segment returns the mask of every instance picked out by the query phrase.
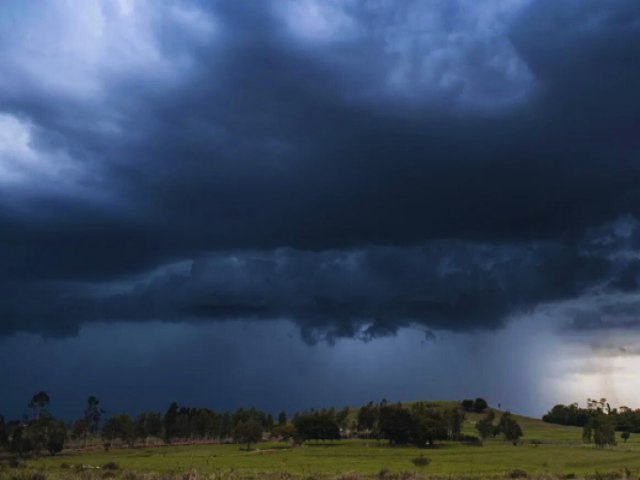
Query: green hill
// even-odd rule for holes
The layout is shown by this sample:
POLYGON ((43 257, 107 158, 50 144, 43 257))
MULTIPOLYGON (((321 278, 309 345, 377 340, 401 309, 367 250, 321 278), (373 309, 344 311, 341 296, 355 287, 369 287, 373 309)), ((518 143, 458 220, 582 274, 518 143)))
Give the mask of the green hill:
MULTIPOLYGON (((522 438, 522 442, 529 442, 532 440, 537 440, 543 443, 582 443, 582 429, 578 427, 566 426, 548 423, 544 422, 540 419, 524 416, 511 412, 513 416, 522 428, 524 434, 522 438)), ((495 413, 497 420, 505 412, 494 408, 489 408, 484 413, 469 412, 465 412, 465 420, 463 429, 463 433, 467 435, 477 435, 478 433, 475 427, 475 423, 484 417, 489 409, 495 413)), ((402 402, 402 405, 407 406, 420 402, 426 403, 431 408, 435 410, 455 408, 461 405, 461 401, 414 401, 412 402, 402 402)), ((352 408, 349 419, 350 423, 356 421, 359 408, 352 408)))
MULTIPOLYGON (((518 415, 512 413, 513 417, 520 425, 524 434, 522 438, 523 442, 534 440, 538 440, 544 443, 582 443, 582 429, 578 427, 558 425, 544 422, 540 419, 518 415)), ((486 414, 481 414, 468 412, 466 416, 464 433, 477 434, 474 424, 486 414)), ((496 409, 490 409, 495 412, 497 419, 503 412, 496 409)))
MULTIPOLYGON (((21 474, 44 473, 46 478, 67 478, 71 476, 89 480, 115 477, 125 479, 135 478, 129 472, 145 474, 147 480, 156 478, 148 475, 157 473, 167 480, 181 479, 184 472, 195 471, 221 479, 230 478, 237 480, 249 477, 256 479, 263 475, 308 478, 342 478, 355 472, 370 477, 382 478, 380 472, 395 475, 404 472, 417 472, 438 477, 461 477, 470 478, 505 477, 524 472, 530 476, 577 478, 593 477, 596 471, 603 478, 638 478, 640 474, 640 436, 633 435, 628 443, 618 442, 618 446, 601 449, 581 443, 581 429, 544 423, 540 420, 514 414, 525 433, 519 445, 515 446, 498 438, 485 441, 483 446, 466 445, 456 442, 441 442, 434 448, 423 448, 391 446, 385 441, 361 439, 306 443, 298 448, 283 442, 259 443, 254 451, 246 451, 233 444, 170 445, 152 448, 124 448, 67 454, 30 460, 21 474), (119 467, 118 471, 100 473, 98 467, 114 461, 119 467), (431 460, 426 467, 418 467, 411 461, 422 454, 431 460), (78 466, 90 467, 79 476, 76 470, 78 466), (60 469, 64 463, 72 468, 60 469)), ((476 435, 475 424, 484 414, 468 413, 463 427, 465 433, 476 435)), ((450 408, 459 402, 431 402, 433 408, 450 408)), ((6 478, 18 478, 5 467, 6 478)), ((358 411, 354 409, 352 413, 354 420, 358 411)), ((0 479, 4 475, 0 467, 0 479)), ((496 411, 498 419, 502 412, 496 411)))

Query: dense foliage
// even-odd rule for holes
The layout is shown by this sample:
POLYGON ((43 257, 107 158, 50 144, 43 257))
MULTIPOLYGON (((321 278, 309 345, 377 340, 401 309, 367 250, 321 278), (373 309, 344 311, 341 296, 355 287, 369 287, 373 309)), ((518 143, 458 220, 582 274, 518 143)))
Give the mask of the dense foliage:
POLYGON ((479 397, 474 400, 470 399, 466 399, 461 402, 463 409, 468 412, 475 411, 473 412, 481 413, 485 411, 488 407, 488 402, 484 399, 479 397))
POLYGON ((458 440, 461 435, 462 422, 464 421, 464 412, 459 408, 454 407, 449 409, 434 408, 427 402, 420 402, 405 406, 401 404, 390 405, 385 400, 377 405, 371 402, 360 409, 358 415, 358 431, 366 435, 388 440, 390 444, 410 444, 418 446, 432 446, 436 441, 445 440, 458 440))
MULTIPOLYGON (((50 399, 46 392, 37 392, 28 404, 32 412, 19 421, 6 421, 0 415, 0 448, 19 456, 57 453, 70 444, 75 448, 86 447, 89 438, 93 445, 101 441, 106 450, 115 445, 124 446, 145 445, 149 442, 158 443, 210 442, 237 443, 250 449, 252 444, 267 439, 302 443, 312 441, 329 441, 352 437, 385 439, 392 445, 412 445, 426 448, 440 441, 463 441, 462 429, 466 409, 478 412, 488 409, 487 402, 480 398, 444 409, 441 404, 421 402, 406 405, 388 403, 385 399, 378 403, 370 402, 358 409, 356 414, 348 407, 338 410, 334 408, 301 412, 297 413, 289 420, 285 411, 278 413, 276 424, 272 415, 257 409, 239 409, 234 412, 217 412, 210 409, 181 406, 176 402, 171 403, 164 413, 155 411, 142 412, 133 417, 126 413, 111 415, 104 419, 105 412, 97 398, 90 395, 77 421, 67 423, 55 419, 48 410, 50 399)), ((489 436, 501 431, 507 440, 516 441, 522 432, 515 422, 504 417, 498 426, 493 426, 493 412, 489 409, 489 436)), ((480 434, 485 438, 485 432, 479 427, 480 434)), ((487 419, 477 423, 482 427, 487 419)))
POLYGON ((300 443, 309 440, 336 440, 341 438, 340 429, 337 417, 335 410, 326 410, 305 412, 295 415, 293 419, 293 423, 295 431, 294 438, 300 443))
POLYGON ((481 438, 486 439, 490 437, 495 437, 499 435, 503 436, 504 440, 511 442, 516 445, 519 439, 523 434, 521 427, 513 417, 509 411, 503 413, 497 425, 494 425, 495 414, 493 411, 489 411, 484 418, 476 423, 476 428, 478 431, 481 438))
POLYGON ((576 403, 569 405, 555 405, 543 418, 544 422, 583 427, 583 440, 588 443, 592 442, 599 447, 616 444, 615 431, 621 431, 623 440, 628 440, 631 432, 640 434, 640 409, 633 410, 624 406, 617 408, 612 408, 607 402, 605 398, 599 400, 587 399, 587 408, 582 408, 576 403))

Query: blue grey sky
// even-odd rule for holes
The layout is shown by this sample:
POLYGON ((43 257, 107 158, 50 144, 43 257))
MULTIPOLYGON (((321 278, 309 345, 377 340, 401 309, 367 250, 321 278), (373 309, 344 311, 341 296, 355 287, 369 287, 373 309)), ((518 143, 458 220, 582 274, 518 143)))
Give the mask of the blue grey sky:
POLYGON ((0 376, 5 386, 0 411, 17 417, 35 390, 48 389, 54 411, 71 418, 89 394, 100 396, 109 412, 163 409, 171 401, 223 409, 254 405, 273 410, 351 404, 380 399, 454 398, 482 395, 518 411, 538 415, 554 404, 604 396, 621 403, 632 403, 638 352, 640 172, 637 161, 640 102, 640 5, 634 1, 468 0, 391 1, 269 0, 259 2, 175 0, 109 0, 21 2, 10 0, 0 3, 0 376))

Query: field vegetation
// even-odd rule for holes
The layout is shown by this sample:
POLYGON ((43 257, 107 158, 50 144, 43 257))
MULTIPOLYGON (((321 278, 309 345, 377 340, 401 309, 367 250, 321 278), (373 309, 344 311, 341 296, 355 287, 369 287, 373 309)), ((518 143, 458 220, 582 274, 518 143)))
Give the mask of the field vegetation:
POLYGON ((72 478, 83 480, 114 478, 126 480, 147 479, 179 480, 254 478, 354 479, 362 477, 407 480, 411 478, 516 478, 531 477, 608 480, 640 477, 640 437, 627 431, 616 432, 613 423, 605 424, 606 434, 613 427, 613 440, 601 445, 594 443, 602 415, 608 416, 607 410, 593 407, 591 414, 595 421, 585 421, 583 426, 562 425, 500 411, 475 400, 459 402, 370 403, 359 408, 328 409, 296 413, 290 420, 283 411, 276 418, 254 409, 218 414, 205 409, 190 409, 172 404, 164 414, 148 412, 134 419, 123 413, 104 420, 96 398, 89 398, 80 426, 55 420, 47 412, 48 398, 40 392, 30 402, 33 419, 21 423, 1 421, 0 428, 3 452, 0 456, 0 479, 37 480, 72 478), (591 443, 586 436, 586 430, 591 428, 591 443))

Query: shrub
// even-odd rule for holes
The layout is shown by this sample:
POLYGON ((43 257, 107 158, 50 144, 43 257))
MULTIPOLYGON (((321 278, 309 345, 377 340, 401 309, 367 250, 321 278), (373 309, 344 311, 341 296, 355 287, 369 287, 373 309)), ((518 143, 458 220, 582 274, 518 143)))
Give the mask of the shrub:
POLYGON ((414 458, 410 461, 417 467, 424 467, 430 464, 432 460, 422 455, 419 456, 414 458))
POLYGON ((473 410, 474 401, 471 399, 466 399, 462 401, 461 404, 464 410, 469 412, 473 410))
POLYGON ((111 461, 104 464, 102 468, 105 470, 115 470, 119 469, 119 465, 115 462, 113 461, 111 461))
POLYGON ((182 476, 182 480, 198 480, 201 478, 200 477, 199 473, 195 470, 192 470, 186 473, 182 476))
POLYGON ((528 475, 527 472, 521 469, 514 469, 507 474, 507 477, 513 479, 521 478, 525 478, 529 476, 528 475))
POLYGON ((462 434, 459 438, 460 443, 467 445, 480 446, 482 446, 482 439, 477 436, 473 435, 468 435, 462 434))
POLYGON ((339 477, 339 480, 362 480, 362 476, 358 473, 356 472, 351 472, 344 474, 339 477))
POLYGON ((13 458, 9 460, 8 464, 10 468, 24 468, 25 466, 25 464, 21 461, 19 459, 13 458))
POLYGON ((593 476, 587 478, 590 478, 594 480, 618 480, 622 478, 623 476, 622 472, 618 471, 614 471, 602 472, 596 470, 596 471, 593 476))
POLYGON ((482 398, 476 398, 473 405, 473 408, 476 412, 481 413, 483 412, 488 408, 488 404, 486 400, 482 398))

